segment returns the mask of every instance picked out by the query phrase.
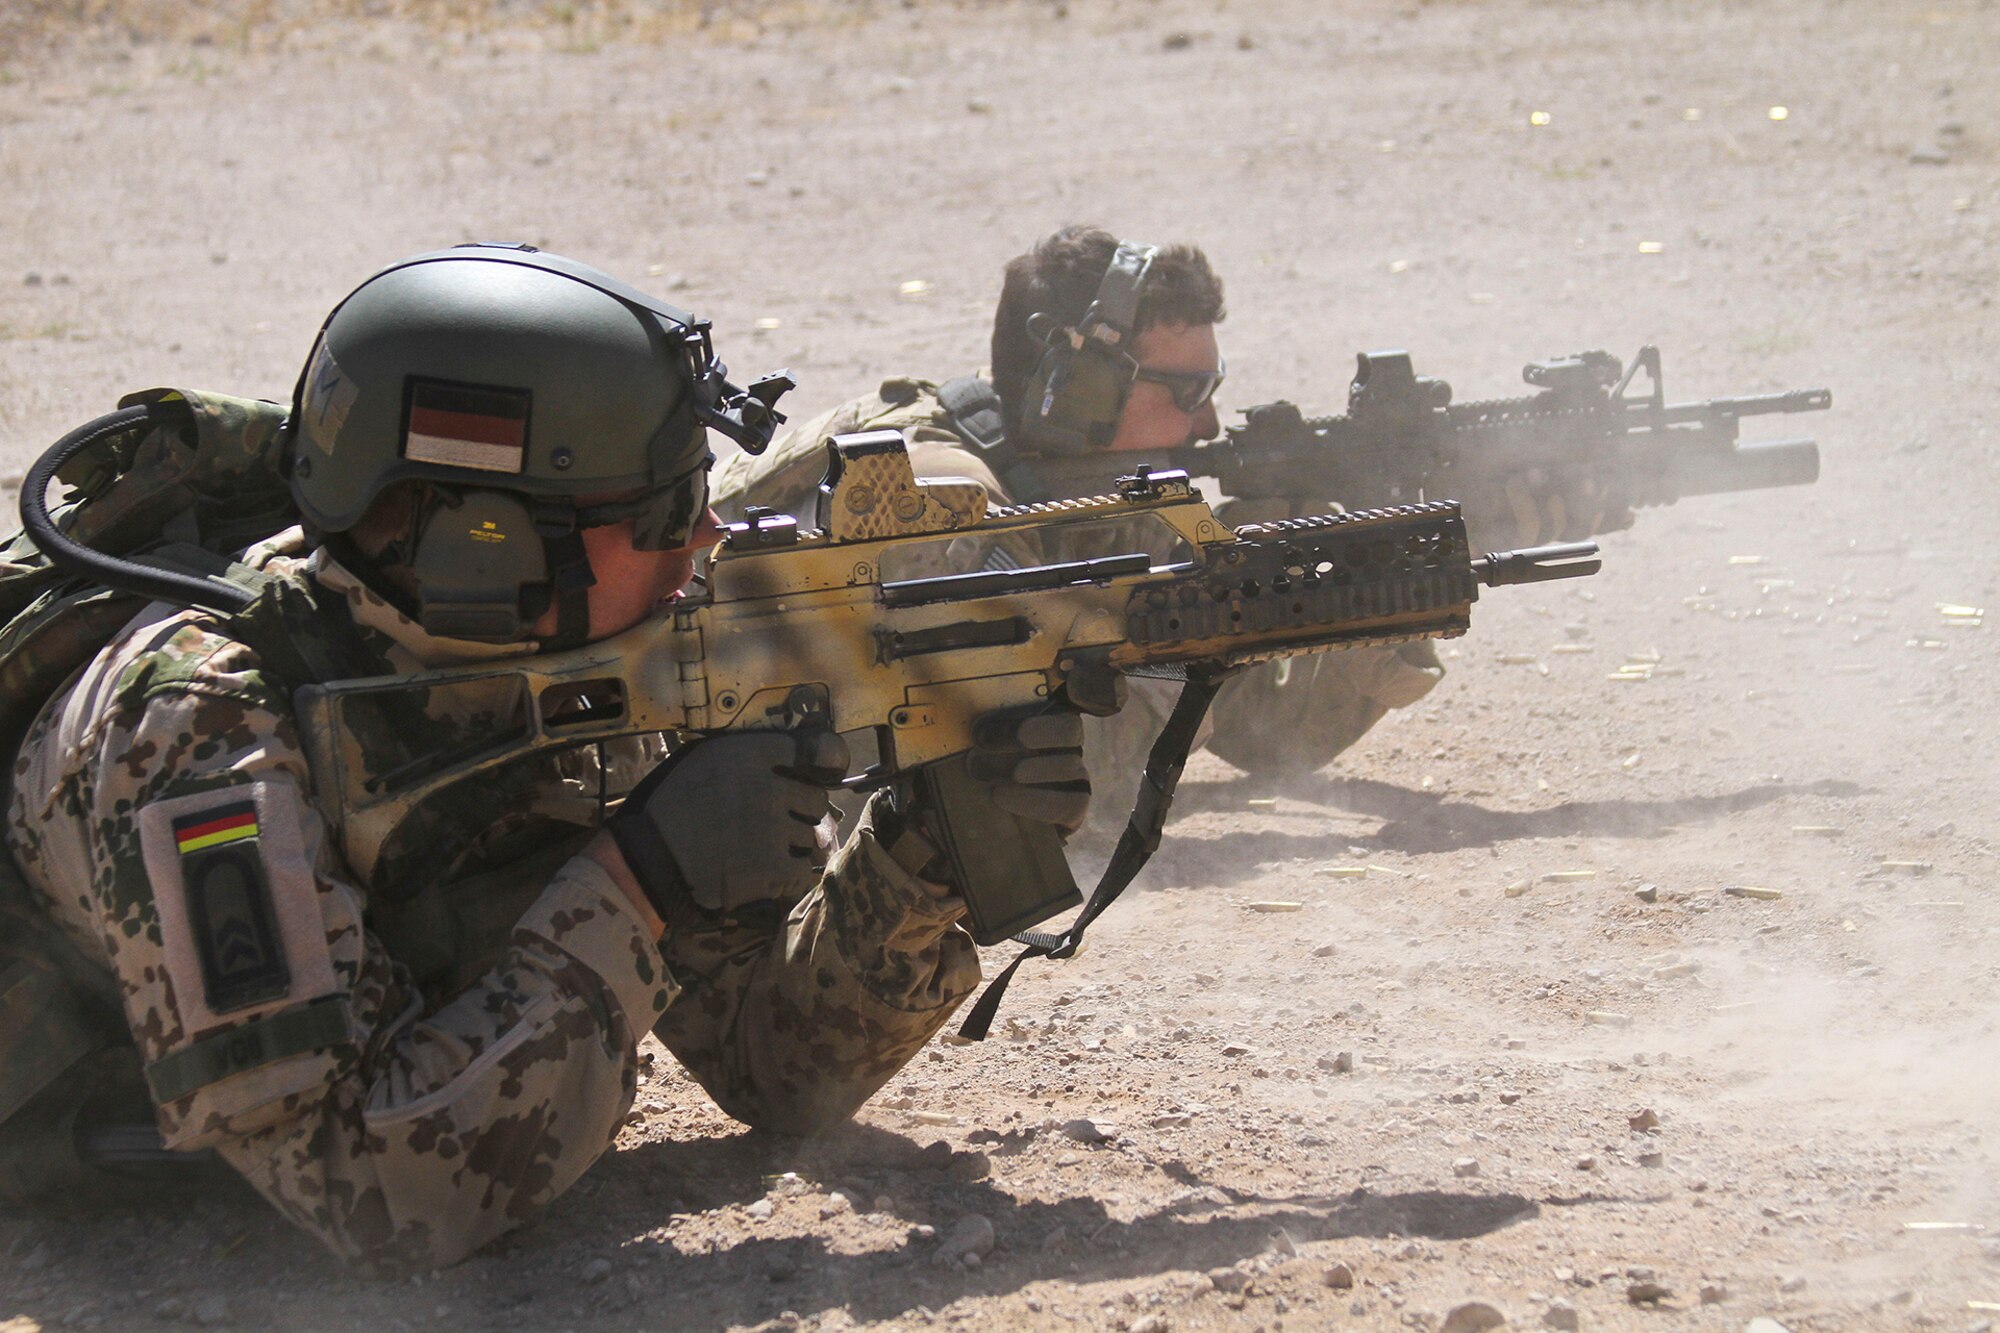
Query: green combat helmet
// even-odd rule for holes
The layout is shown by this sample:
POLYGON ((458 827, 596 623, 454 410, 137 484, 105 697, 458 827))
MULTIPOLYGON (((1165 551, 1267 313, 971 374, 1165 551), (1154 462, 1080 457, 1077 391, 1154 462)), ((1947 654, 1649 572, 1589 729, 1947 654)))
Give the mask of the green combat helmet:
POLYGON ((414 582, 414 606, 404 607, 433 635, 490 642, 519 642, 552 603, 559 624, 547 647, 574 647, 587 633, 587 590, 594 582, 580 533, 583 528, 633 520, 636 547, 661 551, 687 545, 707 506, 708 426, 756 454, 784 418, 773 406, 793 382, 782 371, 738 390, 713 352, 708 324, 590 267, 525 246, 476 244, 423 254, 391 266, 364 282, 328 315, 294 395, 289 434, 293 494, 306 520, 366 570, 369 560, 341 539, 392 484, 414 481, 409 521, 390 549, 414 582))

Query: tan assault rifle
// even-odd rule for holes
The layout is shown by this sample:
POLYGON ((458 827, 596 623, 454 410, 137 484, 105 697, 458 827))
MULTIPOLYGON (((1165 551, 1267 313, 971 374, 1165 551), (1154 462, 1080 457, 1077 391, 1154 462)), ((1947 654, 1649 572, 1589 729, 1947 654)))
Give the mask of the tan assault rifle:
MULTIPOLYGON (((427 798, 527 751, 637 734, 821 727, 872 737, 877 761, 850 786, 914 776, 936 810, 979 943, 993 944, 1081 901, 1053 830, 998 811, 964 762, 979 715, 1059 701, 1092 713, 1116 708, 1124 673, 1186 678, 1181 704, 1149 761, 1139 803, 1106 880, 1131 878, 1154 845, 1191 738, 1221 677, 1240 665, 1324 649, 1463 635, 1480 586, 1582 576, 1599 568, 1591 542, 1474 557, 1456 504, 1443 501, 1231 529, 1217 519, 1183 472, 1145 472, 1121 481, 1118 495, 990 510, 976 483, 915 479, 900 435, 890 430, 835 438, 813 530, 772 511, 752 511, 709 557, 704 590, 631 631, 567 652, 312 687, 300 692, 300 713, 319 771, 333 775, 341 842, 355 870, 367 874, 389 834, 427 798), (381 776, 363 761, 363 737, 394 722, 395 701, 458 690, 497 720, 475 753, 437 755, 421 770, 381 776)), ((1094 911, 1089 907, 1064 939, 1070 949, 1094 911)))

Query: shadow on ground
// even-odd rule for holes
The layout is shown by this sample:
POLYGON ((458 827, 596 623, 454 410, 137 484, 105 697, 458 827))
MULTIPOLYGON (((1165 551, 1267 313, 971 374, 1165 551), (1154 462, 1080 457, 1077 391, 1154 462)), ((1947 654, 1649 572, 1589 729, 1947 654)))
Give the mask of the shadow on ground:
MULTIPOLYGON (((1350 823, 1323 833, 1268 829, 1231 831, 1208 837, 1181 836, 1181 851, 1201 850, 1218 861, 1248 866, 1252 858, 1337 855, 1349 847, 1420 855, 1494 846, 1517 840, 1585 835, 1636 838, 1665 837, 1680 829, 1785 800, 1806 797, 1857 798, 1867 789, 1848 781, 1829 779, 1805 783, 1763 783, 1715 795, 1657 799, 1578 800, 1531 811, 1496 810, 1446 793, 1420 791, 1368 778, 1295 778, 1283 791, 1291 797, 1382 821, 1373 831, 1356 830, 1350 823)), ((1250 797, 1271 795, 1269 783, 1237 779, 1183 784, 1175 806, 1176 815, 1241 811, 1250 797)), ((1172 840, 1177 832, 1170 823, 1166 836, 1172 840)))
POLYGON ((1538 1215, 1541 1205, 1520 1195, 1441 1192, 1262 1195, 1217 1185, 1180 1162, 1161 1166, 1172 1192, 1139 1216, 1121 1220, 1096 1197, 1020 1200, 984 1177, 985 1157, 852 1124, 821 1140, 799 1141, 752 1133, 645 1145, 611 1154, 537 1223, 447 1271, 397 1283, 352 1277, 253 1197, 140 1201, 109 1217, 21 1227, 0 1259, 1 1319, 24 1315, 44 1325, 158 1319, 163 1298, 191 1312, 213 1292, 227 1298, 230 1324, 265 1327, 310 1311, 315 1325, 348 1326, 383 1320, 449 1321, 456 1328, 629 1327, 636 1315, 688 1329, 719 1328, 841 1308, 861 1320, 893 1317, 1049 1280, 1088 1283, 1225 1267, 1291 1241, 1400 1236, 1453 1241, 1487 1234, 1538 1215), (893 1214, 820 1234, 754 1236, 724 1249, 708 1249, 700 1213, 772 1194, 780 1207, 770 1229, 793 1232, 835 1185, 894 1200, 893 1214), (922 1224, 944 1236, 960 1218, 977 1213, 994 1223, 998 1245, 977 1270, 937 1262, 938 1241, 916 1232, 922 1224), (36 1299, 45 1283, 63 1292, 60 1308, 43 1308, 36 1299), (798 1172, 800 1198, 788 1201, 781 1178, 798 1172))

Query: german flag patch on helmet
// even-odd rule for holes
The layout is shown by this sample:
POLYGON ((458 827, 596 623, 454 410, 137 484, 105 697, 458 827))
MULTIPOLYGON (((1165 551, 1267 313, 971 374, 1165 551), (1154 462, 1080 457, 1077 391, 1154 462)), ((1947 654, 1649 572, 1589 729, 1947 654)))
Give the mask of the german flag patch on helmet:
POLYGON ((412 380, 408 389, 403 454, 408 460, 507 474, 523 473, 531 394, 526 390, 458 384, 440 381, 412 380))

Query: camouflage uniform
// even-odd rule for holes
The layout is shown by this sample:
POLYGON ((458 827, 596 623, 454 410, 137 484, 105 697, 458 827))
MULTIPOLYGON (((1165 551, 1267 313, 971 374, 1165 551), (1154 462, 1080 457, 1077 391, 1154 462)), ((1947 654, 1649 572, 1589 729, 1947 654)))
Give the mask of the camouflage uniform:
MULTIPOLYGON (((635 1096, 637 1041, 651 1028, 730 1114, 755 1125, 805 1132, 847 1117, 933 1034, 979 979, 958 900, 914 877, 878 843, 870 810, 802 899, 655 942, 604 869, 576 852, 658 750, 635 744, 531 756, 434 798, 365 874, 343 862, 292 717, 289 680, 224 617, 154 605, 129 624, 33 721, 13 768, 7 840, 35 900, 94 972, 114 980, 168 1147, 213 1150, 285 1214, 346 1257, 379 1272, 447 1265, 533 1215, 607 1151, 635 1096)), ((377 674, 495 649, 432 639, 292 530, 243 558, 296 593, 348 675, 377 674)), ((434 754, 492 720, 433 697, 396 734, 357 738, 373 764, 391 765, 434 754)))
MULTIPOLYGON (((1310 772, 1351 746, 1392 708, 1408 706, 1427 694, 1444 674, 1430 642, 1389 647, 1361 647, 1313 655, 1252 669, 1224 685, 1198 742, 1240 766, 1262 772, 1310 772)), ((904 435, 914 469, 920 477, 959 476, 980 482, 996 505, 1069 497, 1038 494, 1011 496, 988 462, 962 438, 939 401, 937 384, 910 378, 891 378, 876 391, 801 424, 759 456, 734 455, 718 466, 712 486, 714 506, 727 518, 739 518, 744 506, 753 504, 793 513, 810 522, 815 489, 825 470, 824 442, 834 434, 894 428, 904 435)), ((1112 719, 1087 719, 1086 758, 1096 790, 1113 798, 1098 807, 1121 818, 1148 750, 1164 723, 1179 687, 1168 682, 1134 679, 1127 708, 1112 719)), ((1329 500, 1291 503, 1229 501, 1218 507, 1218 517, 1237 525, 1332 511, 1338 507, 1329 500)), ((1116 455, 1106 455, 1106 483, 1122 468, 1116 455)))

